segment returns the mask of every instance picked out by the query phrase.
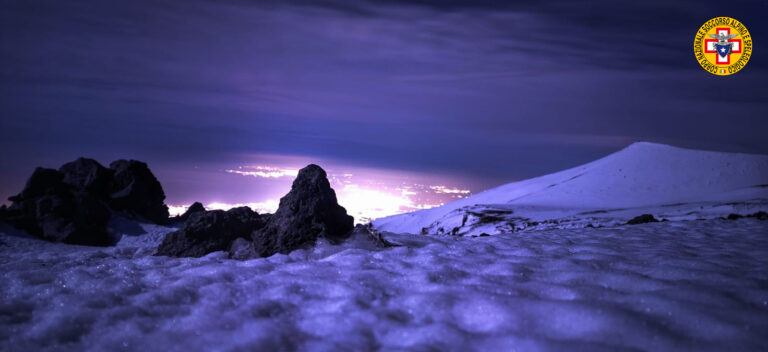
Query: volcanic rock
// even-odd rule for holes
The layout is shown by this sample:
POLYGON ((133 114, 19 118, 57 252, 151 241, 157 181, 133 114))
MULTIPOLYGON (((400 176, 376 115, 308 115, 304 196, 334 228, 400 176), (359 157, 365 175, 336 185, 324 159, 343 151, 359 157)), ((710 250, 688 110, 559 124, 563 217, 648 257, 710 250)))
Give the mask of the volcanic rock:
POLYGON ((317 239, 322 237, 334 242, 340 241, 351 235, 354 221, 338 203, 335 192, 330 186, 326 173, 321 167, 312 164, 300 170, 292 185, 290 192, 281 199, 278 210, 269 219, 264 227, 255 231, 251 235, 255 252, 262 257, 270 256, 276 253, 286 253, 310 244, 314 244, 317 239))
POLYGON ((65 164, 57 170, 45 168, 37 168, 27 182, 22 192, 8 199, 14 203, 4 210, 0 216, 6 222, 33 235, 52 241, 76 244, 106 246, 116 242, 107 225, 114 210, 121 211, 129 215, 141 217, 159 223, 165 223, 167 219, 167 208, 163 203, 165 196, 161 186, 149 170, 145 163, 121 160, 114 163, 111 169, 106 168, 93 159, 80 158, 65 164))
POLYGON ((179 257, 200 257, 212 252, 230 249, 233 241, 238 238, 248 238, 251 232, 263 226, 265 221, 261 216, 247 207, 238 207, 227 211, 217 210, 198 212, 192 213, 179 231, 168 233, 154 255, 159 255, 179 257))
POLYGON ((95 160, 81 157, 74 161, 65 164, 60 167, 58 171, 63 174, 63 182, 79 190, 83 190, 96 197, 106 199, 109 195, 112 184, 113 171, 103 166, 95 160))
POLYGON ((113 172, 110 205, 112 209, 120 211, 157 223, 165 223, 168 219, 168 208, 164 203, 165 195, 161 185, 149 169, 146 163, 134 160, 119 160, 109 164, 113 172))
POLYGON ((258 257, 259 256, 256 252, 253 246, 253 242, 249 239, 241 238, 236 238, 232 243, 229 250, 229 254, 231 259, 235 259, 244 260, 258 257))
POLYGON ((659 221, 650 214, 643 214, 638 216, 637 216, 628 221, 627 224, 632 225, 657 222, 659 221))
POLYGON ((206 210, 202 204, 202 203, 198 202, 194 202, 181 217, 186 218, 188 218, 191 214, 199 212, 205 212, 206 210))
POLYGON ((194 202, 183 214, 170 218, 169 221, 172 224, 181 224, 185 222, 192 214, 201 212, 205 212, 206 210, 203 205, 199 202, 194 202))
POLYGON ((20 194, 9 198, 13 203, 5 212, 5 221, 20 229, 24 230, 31 234, 47 240, 65 243, 104 246, 113 244, 114 240, 107 230, 106 226, 111 214, 108 208, 96 197, 65 182, 65 175, 57 170, 44 168, 37 168, 20 194))

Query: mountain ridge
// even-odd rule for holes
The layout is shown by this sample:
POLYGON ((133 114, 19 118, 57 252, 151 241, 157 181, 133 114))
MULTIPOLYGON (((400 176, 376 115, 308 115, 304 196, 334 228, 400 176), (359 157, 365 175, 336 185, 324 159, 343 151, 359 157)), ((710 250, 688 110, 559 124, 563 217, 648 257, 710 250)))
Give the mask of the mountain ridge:
MULTIPOLYGON (((729 203, 760 204, 768 203, 768 155, 703 151, 647 142, 637 142, 604 157, 569 169, 525 180, 509 183, 439 207, 373 220, 374 227, 383 231, 417 233, 452 229, 458 226, 460 234, 472 214, 489 210, 515 216, 502 216, 503 222, 513 222, 516 230, 524 222, 554 221, 587 224, 594 222, 576 221, 579 213, 594 211, 616 212, 631 209, 673 208, 679 213, 685 210, 684 204, 696 207, 729 203)), ((506 229, 489 229, 487 218, 482 231, 502 232, 506 229)), ((625 221, 629 214, 615 218, 614 222, 625 221)), ((764 210, 763 205, 756 205, 760 210, 764 210)), ((471 234, 478 231, 466 230, 471 234)))

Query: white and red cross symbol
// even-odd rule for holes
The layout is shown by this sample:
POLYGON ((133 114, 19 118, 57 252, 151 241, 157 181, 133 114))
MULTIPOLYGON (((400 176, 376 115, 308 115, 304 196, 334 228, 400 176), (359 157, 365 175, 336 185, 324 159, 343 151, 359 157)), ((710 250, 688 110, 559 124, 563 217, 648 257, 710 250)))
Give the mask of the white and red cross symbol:
MULTIPOLYGON (((712 53, 716 54, 716 61, 718 65, 730 65, 730 52, 728 55, 722 56, 717 53, 717 49, 715 45, 719 42, 715 39, 705 39, 705 53, 712 53)), ((728 42, 731 43, 731 53, 741 53, 742 41, 741 39, 729 39, 728 42)), ((717 34, 730 34, 730 28, 724 27, 719 27, 715 29, 717 34)))

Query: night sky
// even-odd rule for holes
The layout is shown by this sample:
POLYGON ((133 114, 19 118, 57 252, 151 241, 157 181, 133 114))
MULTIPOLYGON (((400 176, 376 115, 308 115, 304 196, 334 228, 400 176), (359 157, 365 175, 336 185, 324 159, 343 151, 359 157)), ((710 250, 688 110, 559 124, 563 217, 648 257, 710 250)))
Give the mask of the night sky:
POLYGON ((346 167, 440 176, 475 192, 495 185, 552 172, 593 160, 640 140, 722 151, 768 153, 768 58, 762 48, 768 47, 768 1, 633 1, 629 2, 523 1, 156 1, 0 1, 0 196, 4 198, 18 192, 35 166, 56 167, 81 155, 107 162, 121 157, 147 161, 163 183, 170 202, 185 203, 202 198, 205 189, 218 201, 240 202, 238 186, 260 191, 269 187, 222 179, 223 170, 258 164, 315 163, 333 165, 342 173, 346 167), (696 62, 692 47, 695 33, 704 22, 720 15, 742 20, 753 36, 755 48, 747 68, 731 77, 716 77, 704 71, 696 62))

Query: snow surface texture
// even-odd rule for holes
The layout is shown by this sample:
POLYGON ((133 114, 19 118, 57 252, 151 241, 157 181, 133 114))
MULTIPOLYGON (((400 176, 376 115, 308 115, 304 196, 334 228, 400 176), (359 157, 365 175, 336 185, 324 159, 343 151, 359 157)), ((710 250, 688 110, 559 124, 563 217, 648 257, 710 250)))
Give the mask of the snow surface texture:
POLYGON ((373 220, 373 226, 379 230, 400 233, 419 233, 465 235, 494 234, 533 229, 618 225, 640 214, 650 213, 658 218, 677 220, 721 217, 733 213, 747 214, 768 210, 768 156, 691 150, 653 143, 640 142, 594 162, 563 171, 519 182, 510 183, 439 207, 373 220))
POLYGON ((200 258, 169 258, 150 255, 169 228, 144 226, 146 234, 125 236, 115 248, 97 248, 43 242, 0 227, 0 351, 158 351, 321 350, 338 351, 382 349, 386 350, 511 351, 581 351, 664 350, 729 351, 765 350, 768 333, 768 222, 752 219, 667 222, 614 228, 529 231, 485 237, 420 236, 387 234, 388 238, 405 246, 378 249, 365 237, 358 236, 337 247, 324 242, 312 249, 246 261, 229 260, 223 251, 200 258))

